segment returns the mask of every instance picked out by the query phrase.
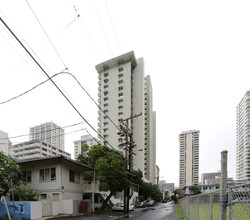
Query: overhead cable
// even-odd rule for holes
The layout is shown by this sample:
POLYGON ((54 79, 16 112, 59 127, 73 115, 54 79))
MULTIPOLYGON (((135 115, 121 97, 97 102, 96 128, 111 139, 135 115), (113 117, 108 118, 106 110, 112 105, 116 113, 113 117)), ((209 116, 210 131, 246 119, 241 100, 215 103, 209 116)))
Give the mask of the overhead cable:
POLYGON ((62 91, 48 74, 38 62, 34 57, 23 44, 4 21, 0 16, 0 20, 8 30, 18 42, 32 59, 38 66, 42 71, 49 79, 54 85, 57 89, 63 96, 72 107, 77 113, 91 128, 94 131, 112 148, 115 150, 115 149, 100 133, 88 122, 74 105, 62 91))
POLYGON ((106 5, 109 15, 112 25, 113 29, 115 33, 116 38, 121 54, 122 52, 122 50, 119 39, 118 38, 117 32, 112 18, 108 5, 106 0, 105 1, 106 5))
POLYGON ((36 19, 42 29, 49 41, 51 45, 55 51, 57 55, 61 61, 64 66, 66 70, 68 69, 65 64, 57 49, 55 47, 53 43, 47 33, 40 21, 32 8, 28 1, 29 0, 26 0, 26 4, 27 3, 29 7, 36 19))
MULTIPOLYGON (((12 139, 17 138, 23 137, 31 135, 32 134, 22 134, 24 135, 11 136, 13 137, 0 138, 0 140, 12 139)), ((63 129, 75 126, 83 123, 84 122, 80 122, 75 124, 69 125, 62 127, 63 129)), ((53 129, 52 129, 42 132, 38 132, 35 134, 42 134, 46 132, 57 130, 59 129, 57 128, 53 129)))

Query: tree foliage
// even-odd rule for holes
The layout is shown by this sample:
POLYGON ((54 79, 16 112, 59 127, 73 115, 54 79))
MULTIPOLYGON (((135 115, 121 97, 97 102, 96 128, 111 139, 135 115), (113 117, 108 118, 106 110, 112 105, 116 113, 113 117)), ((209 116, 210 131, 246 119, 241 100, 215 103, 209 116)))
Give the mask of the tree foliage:
POLYGON ((191 185, 190 190, 193 195, 196 195, 201 194, 201 190, 200 187, 196 186, 192 186, 191 185))
POLYGON ((38 199, 38 195, 32 188, 28 187, 29 188, 24 188, 20 186, 17 186, 14 192, 15 195, 19 197, 19 200, 24 201, 37 201, 38 199))
MULTIPOLYGON (((113 195, 117 192, 124 190, 129 184, 128 175, 127 171, 125 171, 125 159, 122 152, 117 151, 109 148, 107 146, 95 145, 88 151, 87 156, 79 155, 77 160, 82 163, 90 166, 94 168, 97 172, 97 177, 100 181, 99 190, 102 191, 110 191, 110 193, 103 203, 102 210, 104 210, 108 202, 112 195, 113 195)), ((85 176, 85 178, 91 177, 91 171, 88 171, 85 176)))
POLYGON ((143 182, 143 183, 140 187, 139 193, 140 197, 142 200, 146 200, 150 198, 158 202, 161 201, 162 197, 162 193, 157 185, 150 183, 143 182))
POLYGON ((12 182, 14 187, 15 187, 21 184, 21 180, 20 179, 21 173, 20 168, 16 160, 14 159, 9 156, 4 155, 1 151, 0 153, 0 197, 3 196, 5 196, 9 191, 11 187, 11 180, 12 182))

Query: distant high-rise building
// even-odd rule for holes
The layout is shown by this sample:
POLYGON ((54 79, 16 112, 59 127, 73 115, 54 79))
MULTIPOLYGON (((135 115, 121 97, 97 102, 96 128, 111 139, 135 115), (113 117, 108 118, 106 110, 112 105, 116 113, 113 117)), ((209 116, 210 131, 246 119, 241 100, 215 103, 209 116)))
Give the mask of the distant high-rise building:
POLYGON ((11 145, 11 143, 8 138, 8 133, 5 132, 0 130, 0 152, 2 152, 6 155, 10 154, 9 153, 9 148, 11 145))
POLYGON ((219 170, 218 172, 210 173, 203 173, 201 176, 201 185, 212 185, 219 184, 221 173, 219 170))
POLYGON ((57 147, 63 150, 64 150, 64 129, 58 126, 54 123, 53 122, 49 122, 47 123, 41 124, 30 128, 30 140, 40 140, 49 144, 49 145, 57 147))
MULTIPOLYGON (((152 91, 151 81, 149 76, 144 77, 144 63, 143 58, 136 59, 133 51, 96 65, 96 69, 99 75, 98 87, 99 105, 103 111, 99 110, 98 113, 98 130, 102 137, 116 149, 121 150, 118 145, 124 142, 124 138, 116 133, 118 132, 116 125, 119 125, 120 121, 142 113, 141 116, 129 120, 129 128, 132 128, 133 140, 137 146, 133 149, 136 155, 132 154, 133 160, 133 169, 139 169, 143 172, 143 176, 154 184, 156 175, 156 131, 156 114, 153 110, 152 91)), ((101 142, 109 146, 104 140, 100 137, 101 142)))
POLYGON ((180 151, 179 180, 179 187, 182 188, 186 186, 198 185, 199 181, 199 131, 193 130, 183 132, 179 135, 180 151))
POLYGON ((90 135, 83 135, 80 140, 78 140, 74 141, 74 155, 75 159, 77 159, 80 153, 81 154, 85 154, 87 153, 89 149, 91 149, 92 146, 97 144, 98 142, 98 140, 94 137, 93 137, 90 135), (84 145, 86 145, 90 148, 85 148, 84 145))
POLYGON ((250 179, 250 91, 247 91, 246 93, 238 105, 236 109, 236 178, 239 180, 245 180, 249 181, 250 179))

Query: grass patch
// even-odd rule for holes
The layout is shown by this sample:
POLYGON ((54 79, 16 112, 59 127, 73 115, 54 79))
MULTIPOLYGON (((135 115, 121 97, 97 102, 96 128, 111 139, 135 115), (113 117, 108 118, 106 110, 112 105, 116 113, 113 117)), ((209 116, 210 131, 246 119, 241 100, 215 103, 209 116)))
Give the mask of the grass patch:
POLYGON ((174 208, 175 208, 176 214, 177 219, 180 220, 188 220, 185 216, 181 208, 177 203, 174 208))

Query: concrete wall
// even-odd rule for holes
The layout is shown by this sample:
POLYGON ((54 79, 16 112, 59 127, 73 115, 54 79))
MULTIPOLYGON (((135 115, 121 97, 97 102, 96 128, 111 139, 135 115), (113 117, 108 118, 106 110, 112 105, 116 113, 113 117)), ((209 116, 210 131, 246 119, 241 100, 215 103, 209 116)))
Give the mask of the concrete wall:
POLYGON ((42 218, 42 202, 38 201, 32 201, 31 203, 30 201, 31 211, 31 219, 35 219, 42 218))
POLYGON ((72 200, 68 200, 56 201, 52 202, 52 215, 65 214, 78 214, 78 210, 79 206, 77 202, 76 201, 71 199, 72 200))

